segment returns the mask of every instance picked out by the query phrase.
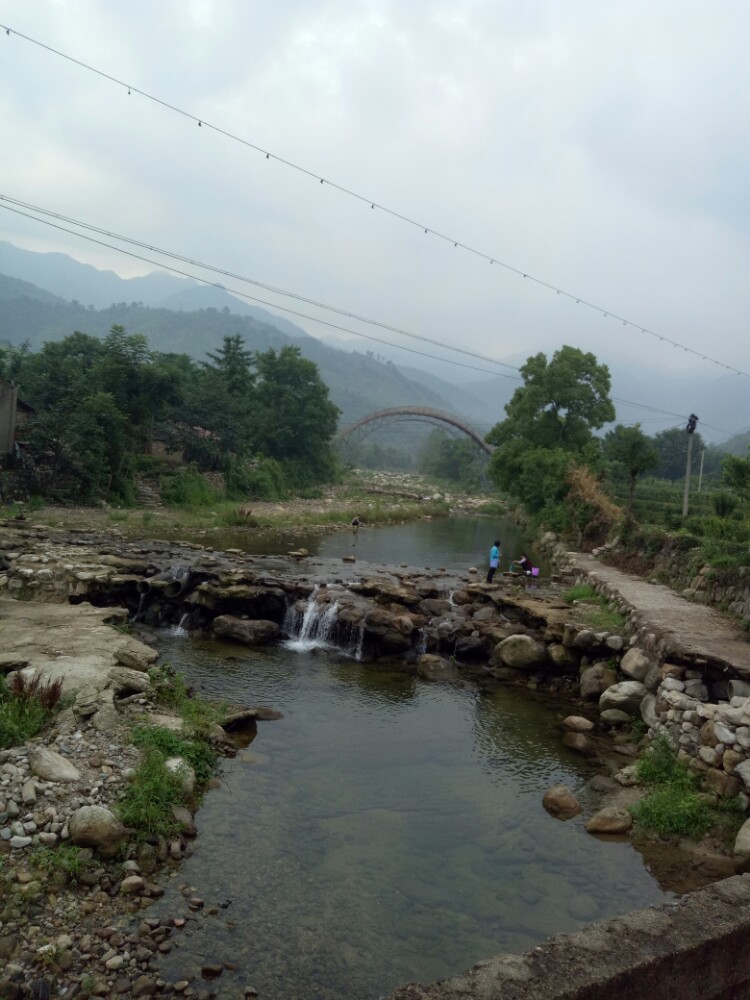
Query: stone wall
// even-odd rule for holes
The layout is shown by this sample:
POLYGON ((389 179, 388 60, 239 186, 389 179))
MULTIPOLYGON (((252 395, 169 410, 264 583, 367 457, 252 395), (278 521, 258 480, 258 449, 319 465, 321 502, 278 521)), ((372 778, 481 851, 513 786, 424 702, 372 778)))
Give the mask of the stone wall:
POLYGON ((750 993, 750 950, 745 946, 750 932, 750 876, 742 874, 685 896, 677 903, 633 912, 627 916, 591 926, 575 934, 558 936, 521 955, 502 955, 480 963, 465 974, 428 986, 409 985, 396 991, 388 1000, 585 1000, 746 1000, 750 993))

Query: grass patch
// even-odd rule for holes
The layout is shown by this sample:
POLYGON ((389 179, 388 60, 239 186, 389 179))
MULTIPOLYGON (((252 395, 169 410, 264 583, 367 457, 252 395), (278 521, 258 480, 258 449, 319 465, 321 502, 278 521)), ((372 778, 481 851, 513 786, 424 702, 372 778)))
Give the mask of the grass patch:
POLYGON ((177 711, 190 730, 198 736, 207 736, 212 727, 218 723, 225 713, 225 705, 211 703, 195 696, 193 690, 186 685, 183 677, 168 664, 148 671, 156 701, 161 705, 177 711))
POLYGON ((596 631, 618 631, 626 625, 626 618, 619 612, 609 607, 608 603, 605 598, 598 594, 591 584, 580 584, 570 589, 563 595, 563 599, 570 604, 577 604, 576 612, 581 621, 590 628, 596 631))
POLYGON ((156 750, 150 750, 138 768, 135 777, 117 806, 120 817, 125 825, 145 835, 167 835, 175 831, 177 824, 172 813, 172 806, 183 804, 184 796, 180 777, 166 768, 164 755, 156 750))
POLYGON ((737 799, 716 802, 698 791, 700 778, 679 759, 672 743, 666 735, 660 733, 641 756, 636 766, 637 783, 651 789, 645 797, 629 808, 636 823, 662 837, 685 837, 698 840, 713 830, 728 841, 732 841, 745 817, 744 810, 737 799))
POLYGON ((86 865, 80 849, 72 844, 61 844, 55 849, 40 847, 33 850, 29 859, 31 866, 50 875, 58 872, 62 873, 67 881, 74 884, 78 883, 86 865))
POLYGON ((715 825, 715 810, 698 793, 677 785, 667 785, 656 789, 630 808, 636 822, 663 837, 675 837, 684 836, 694 839, 699 839, 707 834, 715 825))
POLYGON ((208 742, 211 729, 222 716, 223 708, 195 697, 186 685, 183 677, 169 666, 149 670, 156 702, 179 713, 185 725, 185 732, 176 732, 161 727, 141 725, 134 726, 131 735, 132 742, 144 751, 144 757, 118 806, 122 822, 142 835, 169 835, 179 827, 173 816, 173 807, 185 803, 188 798, 180 776, 166 768, 168 758, 181 757, 195 772, 198 794, 215 769, 217 754, 208 742))
POLYGON ((27 681, 22 674, 17 672, 9 685, 6 678, 0 675, 0 749, 5 749, 22 744, 40 732, 54 715, 60 701, 62 685, 61 681, 53 682, 45 682, 39 674, 32 681, 27 681))
POLYGON ((598 600, 598 595, 593 587, 589 584, 580 584, 570 589, 563 595, 563 599, 567 603, 571 604, 577 601, 584 601, 589 602, 598 600))
POLYGON ((132 740, 135 745, 144 748, 148 751, 156 751, 165 759, 172 757, 182 757, 193 767, 198 782, 202 784, 211 776, 218 756, 204 740, 186 738, 178 733, 160 727, 150 726, 136 726, 132 733, 132 740))

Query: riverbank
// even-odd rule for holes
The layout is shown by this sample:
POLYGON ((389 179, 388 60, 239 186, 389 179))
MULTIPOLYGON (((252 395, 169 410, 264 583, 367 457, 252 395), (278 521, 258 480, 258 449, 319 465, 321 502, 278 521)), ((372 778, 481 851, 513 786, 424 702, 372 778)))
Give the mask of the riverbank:
POLYGON ((353 469, 342 483, 321 488, 319 496, 312 498, 293 497, 283 502, 259 501, 243 502, 225 501, 206 507, 166 506, 153 499, 147 506, 120 508, 105 505, 95 508, 12 505, 9 514, 22 516, 28 523, 71 531, 91 530, 123 538, 162 539, 222 544, 222 537, 229 531, 237 531, 250 538, 282 533, 322 534, 351 527, 354 517, 364 525, 373 526, 444 516, 454 513, 493 514, 505 508, 495 497, 473 495, 445 488, 418 475, 353 469))

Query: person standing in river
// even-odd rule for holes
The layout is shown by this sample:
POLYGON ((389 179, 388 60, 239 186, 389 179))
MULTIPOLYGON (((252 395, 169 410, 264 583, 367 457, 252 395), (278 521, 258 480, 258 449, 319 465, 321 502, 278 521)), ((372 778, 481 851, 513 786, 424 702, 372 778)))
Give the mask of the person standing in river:
POLYGON ((489 554, 489 567, 486 581, 488 584, 493 582, 494 575, 499 566, 500 558, 501 554, 500 549, 500 540, 495 540, 489 554))

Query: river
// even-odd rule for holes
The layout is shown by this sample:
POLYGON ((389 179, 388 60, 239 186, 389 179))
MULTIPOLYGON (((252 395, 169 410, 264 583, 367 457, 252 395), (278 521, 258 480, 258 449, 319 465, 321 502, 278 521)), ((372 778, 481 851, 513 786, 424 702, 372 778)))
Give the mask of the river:
MULTIPOLYGON (((599 840, 586 834, 581 817, 564 823, 547 816, 540 803, 548 786, 561 780, 583 794, 592 771, 583 759, 561 746, 558 723, 568 710, 549 698, 508 687, 483 695, 470 687, 439 685, 325 652, 296 653, 281 646, 261 651, 163 632, 148 639, 205 695, 250 705, 269 705, 284 713, 280 721, 259 723, 256 741, 222 766, 222 787, 210 792, 197 816, 199 836, 194 854, 182 864, 176 883, 188 883, 207 905, 198 920, 190 920, 161 967, 170 979, 198 977, 204 961, 227 963, 218 995, 237 996, 250 984, 267 1000, 369 1000, 412 980, 429 981, 461 971, 476 961, 501 951, 525 949, 547 936, 667 898, 629 841, 599 840)), ((327 556, 352 543, 383 560, 430 565, 439 551, 442 566, 476 564, 490 534, 503 538, 502 527, 484 519, 462 518, 363 531, 352 541, 348 531, 320 540, 327 556)), ((158 906, 160 913, 175 915, 187 907, 175 883, 158 906)))

